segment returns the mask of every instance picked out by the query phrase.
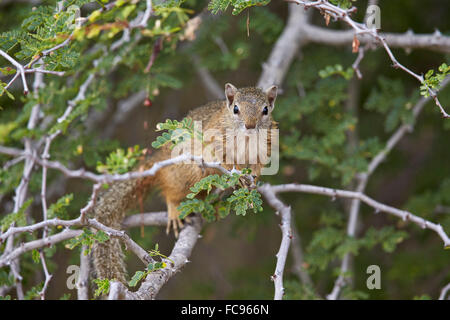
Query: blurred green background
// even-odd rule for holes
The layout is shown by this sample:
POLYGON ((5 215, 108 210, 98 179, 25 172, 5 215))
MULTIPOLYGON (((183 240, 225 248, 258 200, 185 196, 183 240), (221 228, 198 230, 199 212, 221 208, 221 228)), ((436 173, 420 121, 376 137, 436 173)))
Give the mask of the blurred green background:
MULTIPOLYGON (((235 17, 229 9, 224 13, 208 18, 200 25, 195 41, 181 44, 173 51, 167 45, 154 64, 155 80, 139 70, 147 61, 152 39, 144 41, 117 70, 96 81, 97 97, 90 112, 75 123, 71 132, 53 143, 53 158, 70 160, 95 171, 95 163, 116 148, 137 145, 148 148, 156 136, 155 125, 167 119, 182 119, 187 112, 213 98, 201 81, 197 72, 198 65, 206 67, 221 87, 228 81, 239 87, 255 85, 261 73, 262 67, 287 20, 287 2, 273 1, 266 6, 249 8, 235 17), (119 101, 139 91, 145 89, 152 103, 149 108, 142 103, 116 125, 108 138, 103 135, 114 117, 119 101), (105 113, 109 114, 89 132, 82 130, 91 117, 105 113), (166 77, 153 87, 159 72, 166 77), (78 145, 83 145, 83 155, 76 153, 78 145), (249 37, 245 26, 249 17, 249 37), (72 132, 82 132, 80 137, 72 132)), ((385 51, 380 48, 368 51, 360 67, 364 79, 346 79, 338 75, 322 78, 318 74, 328 66, 341 65, 345 71, 357 58, 350 47, 307 44, 296 55, 277 101, 273 116, 280 126, 281 160, 280 173, 262 180, 277 184, 295 182, 345 189, 354 188, 354 174, 365 170, 368 162, 383 146, 394 130, 404 123, 412 123, 411 108, 420 99, 418 82, 400 69, 393 69, 385 51), (349 134, 358 139, 351 144, 349 134)), ((450 251, 444 250, 441 239, 434 233, 361 205, 357 242, 347 241, 345 234, 349 201, 305 194, 286 194, 281 198, 292 207, 305 256, 304 270, 311 275, 313 286, 303 284, 293 270, 293 260, 289 257, 285 272, 286 298, 295 299, 323 298, 331 292, 343 252, 355 252, 352 286, 345 289, 342 296, 351 299, 392 299, 437 298, 442 287, 450 281, 450 251), (366 289, 367 267, 373 263, 381 267, 381 290, 366 289)), ((272 299, 274 286, 270 279, 275 269, 275 256, 281 240, 278 217, 269 206, 263 212, 241 216, 231 215, 225 219, 206 225, 187 266, 162 289, 159 299, 272 299)), ((370 197, 395 207, 407 209, 420 216, 443 225, 450 233, 450 212, 435 208, 450 208, 450 120, 443 120, 433 102, 427 104, 415 123, 413 132, 405 136, 370 179, 366 192, 370 197)), ((403 33, 410 29, 417 33, 432 33, 437 29, 448 36, 450 31, 450 2, 444 0, 418 1, 398 0, 394 1, 380 0, 382 31, 403 33)), ((50 269, 54 274, 47 297, 57 299, 69 292, 74 299, 77 293, 66 288, 66 265, 79 263, 79 250, 69 251, 60 244, 50 258, 50 269)), ((435 51, 392 49, 398 60, 419 74, 449 62, 449 55, 435 51)), ((14 2, 4 5, 0 3, 0 33, 18 27, 36 5, 14 2)), ((74 218, 91 192, 91 187, 82 181, 69 180, 53 194, 52 202, 67 193, 74 193, 74 199, 68 214, 74 218)), ((149 249, 157 242, 162 253, 169 254, 175 238, 166 236, 163 229, 146 227, 144 239, 136 229, 130 232, 138 243, 149 249)), ((0 122, 5 123, 16 117, 26 101, 23 97, 12 101, 1 96, 0 122)), ((42 281, 42 270, 28 258, 22 263, 26 289, 42 281)), ((7 214, 16 181, 2 179, 1 214, 7 214)), ((166 205, 153 193, 145 203, 145 212, 164 210, 166 205)), ((208 5, 207 1, 188 0, 180 5, 198 13, 208 5)), ((446 88, 438 94, 442 105, 450 111, 450 89, 446 88)), ((129 275, 143 267, 133 255, 128 255, 129 275)), ((368 1, 358 1, 353 4, 360 9, 354 18, 361 22, 368 1)), ((313 10, 310 23, 325 27, 324 18, 313 10)), ((54 102, 63 105, 68 93, 55 91, 54 102)), ((39 197, 40 179, 37 175, 29 188, 39 197)), ((32 216, 40 217, 40 204, 31 206, 32 216)), ((10 91, 20 97, 21 86, 19 81, 10 91)), ((70 86, 61 79, 55 79, 55 86, 70 86)), ((345 24, 330 23, 330 28, 344 29, 345 24)), ((53 172, 49 177, 55 181, 59 176, 53 172)), ((9 169, 20 173, 21 166, 9 169)), ((56 3, 42 0, 41 5, 56 3)), ((0 60, 0 68, 6 65, 5 60, 0 60)))

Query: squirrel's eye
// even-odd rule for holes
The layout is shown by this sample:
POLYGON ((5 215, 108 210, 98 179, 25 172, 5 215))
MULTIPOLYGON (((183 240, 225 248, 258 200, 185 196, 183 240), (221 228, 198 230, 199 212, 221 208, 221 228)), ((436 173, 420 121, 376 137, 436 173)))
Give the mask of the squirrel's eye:
POLYGON ((239 113, 239 109, 237 105, 235 105, 233 110, 234 114, 238 114, 239 113))
POLYGON ((262 111, 263 115, 268 115, 268 108, 266 105, 263 109, 263 113, 262 111))

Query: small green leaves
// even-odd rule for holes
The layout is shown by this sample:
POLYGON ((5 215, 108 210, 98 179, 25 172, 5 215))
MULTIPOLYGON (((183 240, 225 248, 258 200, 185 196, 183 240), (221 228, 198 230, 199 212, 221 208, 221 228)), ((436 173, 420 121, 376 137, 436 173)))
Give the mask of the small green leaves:
POLYGON ((246 216, 247 210, 252 209, 255 214, 259 211, 262 211, 262 202, 260 193, 256 189, 250 190, 246 188, 241 188, 234 191, 232 195, 227 199, 227 202, 230 203, 231 207, 236 213, 236 215, 241 215, 246 216))
POLYGON ((123 149, 118 149, 107 157, 105 165, 100 160, 97 164, 97 171, 101 173, 114 174, 123 174, 127 172, 137 164, 139 157, 143 154, 143 150, 140 150, 138 145, 133 148, 128 148, 126 154, 123 149))
MULTIPOLYGON (((134 287, 143 279, 149 274, 156 271, 160 270, 166 267, 167 266, 165 262, 164 261, 156 261, 158 262, 153 262, 148 264, 147 269, 146 271, 137 271, 129 282, 128 284, 130 287, 134 287)), ((155 244, 155 248, 149 251, 149 252, 152 257, 160 257, 161 259, 168 259, 174 265, 174 261, 170 259, 166 256, 160 253, 158 244, 155 244)))
POLYGON ((352 2, 357 1, 355 0, 330 0, 331 3, 344 9, 348 9, 352 6, 352 2))
POLYGON ((14 283, 14 275, 11 273, 6 272, 4 269, 0 269, 0 286, 12 286, 14 283))
POLYGON ((97 286, 97 288, 94 293, 94 296, 97 297, 101 295, 106 295, 109 293, 110 285, 110 280, 108 279, 94 279, 93 281, 97 286))
POLYGON ((137 271, 133 276, 131 280, 130 280, 128 284, 130 287, 134 287, 145 277, 147 273, 143 271, 137 271))
POLYGON ((166 256, 162 254, 159 250, 159 245, 157 244, 155 244, 155 248, 150 250, 149 252, 150 256, 155 257, 159 257, 164 259, 168 259, 173 265, 174 263, 174 261, 170 259, 166 256))
POLYGON ((32 300, 32 299, 40 297, 40 293, 44 285, 44 282, 42 282, 35 286, 34 286, 26 292, 24 296, 24 300, 32 300))
POLYGON ((48 209, 47 214, 48 219, 51 219, 55 217, 62 219, 66 219, 68 218, 67 209, 73 199, 73 194, 67 194, 57 200, 57 202, 50 205, 48 209))
MULTIPOLYGON (((315 269, 324 270, 330 263, 333 259, 338 258, 342 259, 345 255, 349 253, 357 255, 361 249, 370 249, 379 244, 386 252, 391 253, 395 250, 396 246, 407 237, 407 233, 401 230, 397 230, 391 226, 385 227, 380 229, 376 229, 372 227, 360 238, 350 237, 345 234, 344 230, 329 225, 322 228, 314 233, 313 237, 307 249, 306 261, 311 269, 315 269)), ((327 224, 331 223, 334 224, 333 220, 325 220, 327 224)))
POLYGON ((425 74, 424 81, 420 88, 420 92, 422 96, 429 97, 430 95, 429 90, 427 89, 435 90, 439 89, 440 86, 442 82, 450 73, 450 66, 449 66, 445 63, 443 63, 438 69, 439 72, 434 75, 434 70, 430 70, 425 74))
POLYGON ((220 11, 226 11, 229 5, 233 6, 232 14, 237 15, 247 8, 254 6, 264 6, 268 4, 271 0, 213 0, 209 3, 208 8, 213 14, 217 14, 220 11))
POLYGON ((155 131, 161 131, 166 130, 168 131, 161 134, 163 135, 158 136, 156 140, 152 142, 152 147, 156 149, 160 148, 169 143, 171 148, 180 143, 194 138, 202 140, 202 133, 195 130, 193 120, 190 118, 184 118, 181 122, 174 120, 167 119, 165 123, 158 123, 156 127, 158 129, 155 131))
POLYGON ((86 245, 88 249, 83 254, 88 255, 91 251, 93 245, 96 241, 102 243, 108 240, 109 240, 109 236, 104 232, 100 230, 95 233, 93 233, 90 229, 86 228, 85 228, 83 233, 77 237, 69 240, 67 244, 66 243, 66 248, 70 249, 71 250, 80 245, 86 245))
POLYGON ((364 106, 366 109, 373 110, 386 115, 385 120, 385 130, 389 132, 393 131, 399 124, 404 123, 413 124, 414 119, 412 111, 412 104, 410 100, 417 100, 414 95, 410 98, 405 97, 405 92, 404 83, 398 79, 391 79, 383 77, 380 77, 378 81, 378 87, 374 88, 369 96, 364 106))
POLYGON ((38 250, 34 249, 33 251, 32 249, 32 259, 34 263, 39 263, 40 261, 40 254, 38 250))
POLYGON ((8 91, 5 89, 7 84, 1 81, 0 82, 0 97, 4 94, 6 94, 11 100, 15 100, 14 96, 8 91))
POLYGON ((344 69, 341 64, 337 64, 333 66, 329 65, 326 68, 319 71, 319 75, 321 78, 325 78, 329 77, 333 75, 339 75, 343 77, 344 79, 349 80, 353 77, 354 73, 354 69, 350 67, 344 70, 344 69))
POLYGON ((7 230, 11 224, 15 222, 17 226, 21 226, 26 224, 25 215, 24 216, 25 211, 29 206, 32 202, 32 199, 28 199, 16 213, 11 213, 6 216, 0 221, 1 231, 3 232, 7 230))
POLYGON ((186 196, 187 200, 182 202, 178 208, 180 212, 180 219, 183 219, 191 213, 195 212, 201 214, 209 222, 215 221, 217 217, 222 218, 226 217, 232 209, 238 215, 245 215, 250 208, 255 212, 262 211, 262 203, 261 196, 256 189, 250 190, 244 187, 233 191, 232 195, 225 199, 221 199, 217 193, 210 193, 214 187, 217 190, 224 190, 236 187, 239 183, 240 178, 251 173, 251 169, 243 169, 240 174, 234 173, 221 175, 215 174, 207 176, 198 182, 189 190, 193 191, 186 196), (206 197, 201 200, 194 197, 203 192, 206 193, 206 197))

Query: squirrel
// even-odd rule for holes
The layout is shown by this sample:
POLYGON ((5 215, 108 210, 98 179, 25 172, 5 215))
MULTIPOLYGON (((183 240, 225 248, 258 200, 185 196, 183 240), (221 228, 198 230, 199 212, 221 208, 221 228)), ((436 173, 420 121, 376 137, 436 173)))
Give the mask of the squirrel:
MULTIPOLYGON (((273 120, 271 115, 277 94, 277 86, 272 86, 265 90, 255 87, 247 87, 238 89, 228 82, 225 86, 225 99, 211 102, 190 111, 186 117, 190 118, 195 121, 201 121, 203 131, 214 130, 220 133, 212 138, 212 142, 222 150, 221 157, 214 159, 219 161, 223 167, 229 170, 233 169, 250 168, 254 177, 258 177, 264 165, 261 161, 248 165, 249 151, 245 150, 246 155, 244 163, 239 163, 236 159, 238 152, 227 147, 223 148, 224 140, 231 134, 257 132, 262 129, 269 130, 277 128, 277 123, 273 120), (233 153, 231 161, 224 160, 229 154, 233 153)), ((197 164, 178 163, 161 168, 154 176, 132 180, 115 182, 98 197, 94 210, 94 216, 99 222, 116 229, 121 229, 121 224, 128 209, 146 194, 151 187, 157 187, 166 201, 168 216, 167 233, 173 228, 176 237, 183 224, 179 217, 177 208, 187 195, 194 184, 210 174, 220 173, 217 169, 207 168, 202 168, 197 164)), ((115 279, 125 284, 126 269, 119 239, 112 238, 104 242, 95 244, 93 248, 93 258, 97 278, 106 279, 115 279)), ((140 169, 149 169, 154 163, 171 158, 172 151, 169 146, 165 145, 154 153, 140 165, 140 169)), ((270 146, 270 133, 267 142, 270 146)))

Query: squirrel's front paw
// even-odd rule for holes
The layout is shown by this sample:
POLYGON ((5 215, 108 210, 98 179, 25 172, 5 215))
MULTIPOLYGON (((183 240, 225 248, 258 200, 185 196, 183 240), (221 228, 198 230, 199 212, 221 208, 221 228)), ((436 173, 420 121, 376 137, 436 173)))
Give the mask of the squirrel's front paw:
POLYGON ((253 176, 241 176, 239 179, 239 180, 241 187, 250 189, 254 189, 256 186, 255 181, 255 177, 253 176))

